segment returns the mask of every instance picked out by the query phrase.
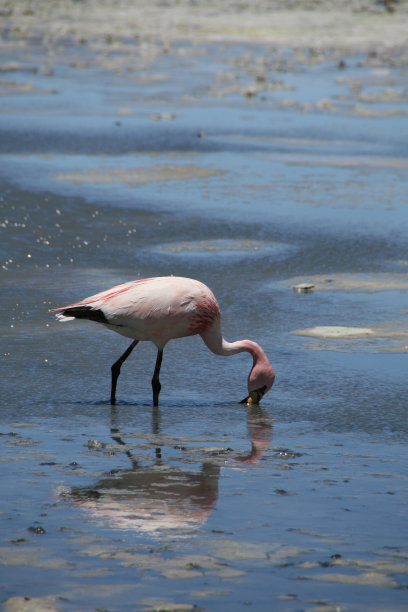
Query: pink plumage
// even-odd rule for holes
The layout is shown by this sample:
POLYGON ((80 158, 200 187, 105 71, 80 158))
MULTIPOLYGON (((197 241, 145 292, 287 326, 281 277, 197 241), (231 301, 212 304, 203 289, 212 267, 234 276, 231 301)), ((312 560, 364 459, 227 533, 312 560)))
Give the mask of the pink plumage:
POLYGON ((208 287, 199 281, 186 278, 169 276, 136 280, 116 286, 70 305, 55 309, 58 320, 86 319, 100 323, 133 341, 126 351, 112 366, 111 403, 115 403, 117 381, 121 366, 139 341, 152 341, 158 348, 156 365, 152 381, 154 405, 158 405, 158 399, 161 387, 159 380, 159 375, 164 347, 169 340, 199 334, 212 352, 226 356, 244 351, 249 352, 253 358, 253 365, 248 380, 249 397, 244 400, 257 404, 263 394, 271 388, 275 377, 274 371, 261 347, 251 340, 243 340, 229 343, 222 337, 220 323, 220 311, 216 298, 208 287))

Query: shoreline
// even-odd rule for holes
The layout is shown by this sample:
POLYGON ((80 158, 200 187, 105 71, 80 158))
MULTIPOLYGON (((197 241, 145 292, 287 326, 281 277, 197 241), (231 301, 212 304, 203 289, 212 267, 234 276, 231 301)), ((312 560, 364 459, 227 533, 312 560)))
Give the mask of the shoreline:
POLYGON ((66 44, 116 51, 149 43, 160 43, 164 46, 182 42, 195 44, 212 43, 257 43, 274 47, 310 48, 320 50, 333 48, 346 53, 398 50, 405 56, 408 42, 408 2, 380 3, 373 2, 367 6, 360 0, 353 0, 341 11, 335 9, 336 3, 330 0, 296 1, 289 3, 289 8, 282 9, 282 2, 255 0, 248 7, 237 2, 218 3, 199 0, 193 3, 188 0, 162 2, 154 0, 147 7, 139 0, 131 2, 127 0, 98 2, 94 0, 54 2, 39 0, 34 4, 28 0, 5 0, 0 8, 2 39, 0 49, 16 43, 21 46, 39 43, 49 48, 66 44))

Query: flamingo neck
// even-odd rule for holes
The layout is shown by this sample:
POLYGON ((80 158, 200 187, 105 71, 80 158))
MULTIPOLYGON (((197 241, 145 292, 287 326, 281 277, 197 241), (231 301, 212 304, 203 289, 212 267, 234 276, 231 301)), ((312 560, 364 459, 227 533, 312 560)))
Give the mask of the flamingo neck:
POLYGON ((263 393, 271 388, 275 377, 274 371, 263 349, 256 343, 248 339, 231 342, 226 341, 222 336, 220 323, 218 320, 212 327, 201 334, 202 339, 210 350, 217 355, 228 356, 243 352, 247 352, 251 354, 253 358, 253 364, 248 377, 248 388, 249 392, 263 389, 263 393))
POLYGON ((209 349, 214 353, 218 355, 227 356, 233 355, 242 352, 247 352, 251 354, 255 365, 259 361, 264 361, 269 362, 262 348, 256 343, 247 339, 230 342, 226 341, 222 336, 220 326, 216 325, 209 330, 201 334, 203 340, 209 349))
POLYGON ((251 354, 255 363, 265 355, 261 347, 256 343, 248 339, 240 340, 233 342, 229 342, 222 338, 221 350, 218 354, 226 356, 233 355, 242 352, 247 352, 251 354))

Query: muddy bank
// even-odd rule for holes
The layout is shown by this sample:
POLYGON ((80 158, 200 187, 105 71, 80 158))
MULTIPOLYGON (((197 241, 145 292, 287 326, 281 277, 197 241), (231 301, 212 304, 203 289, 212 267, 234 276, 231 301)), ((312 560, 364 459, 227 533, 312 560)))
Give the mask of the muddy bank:
POLYGON ((94 48, 122 51, 132 45, 141 46, 141 54, 150 55, 157 41, 166 46, 178 41, 206 42, 210 41, 259 42, 288 47, 311 47, 318 53, 320 49, 327 47, 353 51, 381 51, 403 47, 407 43, 408 21, 408 4, 405 0, 384 2, 354 0, 341 6, 333 0, 298 1, 286 2, 255 0, 246 4, 234 1, 216 2, 186 0, 162 2, 155 0, 147 4, 139 0, 106 1, 102 3, 96 0, 53 2, 42 0, 33 3, 28 0, 6 0, 2 5, 2 21, 3 47, 13 41, 25 45, 28 41, 41 40, 47 46, 71 43, 94 48))

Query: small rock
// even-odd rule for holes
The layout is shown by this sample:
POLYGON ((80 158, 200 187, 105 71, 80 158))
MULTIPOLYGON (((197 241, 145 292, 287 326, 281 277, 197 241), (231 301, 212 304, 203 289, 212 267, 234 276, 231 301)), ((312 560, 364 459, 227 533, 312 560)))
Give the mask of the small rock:
POLYGON ((38 525, 38 526, 33 525, 28 528, 28 532, 29 531, 37 535, 42 535, 46 533, 45 529, 42 527, 38 525))
POLYGON ((295 285, 291 288, 297 293, 312 293, 314 290, 315 286, 312 284, 305 283, 302 283, 295 285))
POLYGON ((176 119, 176 115, 172 113, 151 113, 150 115, 149 113, 149 118, 154 121, 162 121, 160 120, 169 121, 176 119))
POLYGON ((88 440, 87 444, 86 445, 89 449, 94 450, 104 449, 106 446, 106 444, 97 440, 93 439, 95 440, 88 440))
POLYGON ((257 88, 254 86, 249 86, 242 91, 242 95, 248 98, 252 98, 256 96, 258 92, 257 93, 257 88))
POLYGON ((54 72, 52 68, 47 66, 45 66, 41 68, 41 74, 45 76, 50 76, 50 77, 54 75, 54 72))

